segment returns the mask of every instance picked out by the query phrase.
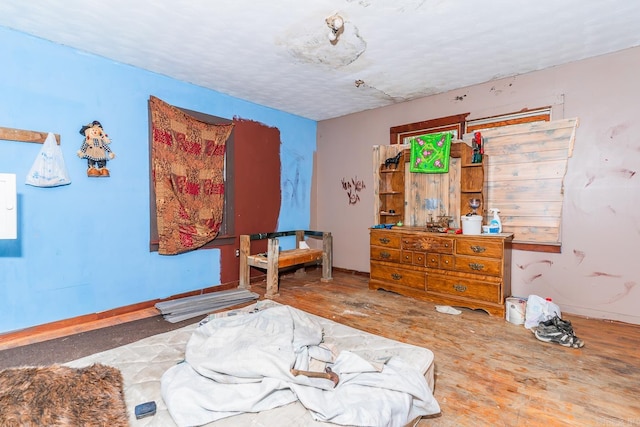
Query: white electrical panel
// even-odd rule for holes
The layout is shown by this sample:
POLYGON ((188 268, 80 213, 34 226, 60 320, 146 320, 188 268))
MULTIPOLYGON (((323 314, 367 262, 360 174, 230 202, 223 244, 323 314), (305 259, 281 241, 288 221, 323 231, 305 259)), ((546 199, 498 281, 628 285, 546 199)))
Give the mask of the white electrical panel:
POLYGON ((12 174, 0 173, 0 239, 17 239, 17 205, 16 182, 16 175, 12 174))

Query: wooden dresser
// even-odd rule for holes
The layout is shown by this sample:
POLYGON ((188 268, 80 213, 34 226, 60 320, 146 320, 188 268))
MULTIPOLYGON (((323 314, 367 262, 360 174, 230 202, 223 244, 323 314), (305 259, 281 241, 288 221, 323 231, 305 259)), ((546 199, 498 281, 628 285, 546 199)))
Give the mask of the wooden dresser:
POLYGON ((394 227, 390 229, 370 229, 370 289, 383 289, 407 296, 440 304, 478 309, 482 309, 492 315, 505 316, 505 298, 510 296, 511 262, 511 250, 512 234, 504 233, 493 235, 461 235, 427 232, 421 227, 394 227))

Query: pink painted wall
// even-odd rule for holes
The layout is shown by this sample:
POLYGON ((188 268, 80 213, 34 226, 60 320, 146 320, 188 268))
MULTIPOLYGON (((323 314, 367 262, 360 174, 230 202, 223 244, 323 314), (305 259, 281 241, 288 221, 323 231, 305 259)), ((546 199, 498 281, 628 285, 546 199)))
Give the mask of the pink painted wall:
POLYGON ((573 156, 569 161, 565 184, 562 230, 562 254, 515 251, 512 268, 512 294, 518 296, 538 295, 553 298, 563 312, 640 324, 640 273, 638 252, 640 246, 640 111, 640 47, 523 75, 494 81, 416 100, 325 121, 318 122, 318 149, 315 162, 311 222, 311 228, 333 232, 334 266, 369 273, 369 227, 374 223, 372 146, 389 144, 389 127, 470 111, 470 119, 512 112, 525 108, 553 105, 553 119, 578 117, 579 121, 573 156), (342 184, 342 180, 363 180, 365 188, 358 192, 359 201, 352 205, 342 184))

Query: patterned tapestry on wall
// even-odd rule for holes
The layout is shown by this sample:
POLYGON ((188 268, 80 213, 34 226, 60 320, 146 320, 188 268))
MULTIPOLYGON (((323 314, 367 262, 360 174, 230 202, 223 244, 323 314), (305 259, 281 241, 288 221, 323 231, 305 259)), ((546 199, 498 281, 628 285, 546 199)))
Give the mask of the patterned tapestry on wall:
POLYGON ((152 134, 152 170, 157 210, 157 221, 159 237, 159 255, 173 255, 189 251, 205 245, 216 237, 222 223, 224 206, 224 163, 226 142, 233 129, 233 124, 223 125, 213 125, 198 120, 186 114, 179 109, 151 96, 149 101, 151 114, 152 134))

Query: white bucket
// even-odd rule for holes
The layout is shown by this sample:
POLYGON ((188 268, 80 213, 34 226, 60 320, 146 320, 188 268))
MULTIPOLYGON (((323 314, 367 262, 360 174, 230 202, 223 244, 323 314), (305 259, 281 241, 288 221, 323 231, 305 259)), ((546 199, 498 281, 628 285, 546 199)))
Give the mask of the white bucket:
POLYGON ((469 216, 461 216, 462 234, 469 235, 481 235, 483 217, 479 215, 471 215, 469 216))
POLYGON ((521 325, 525 323, 526 303, 527 302, 525 299, 516 297, 509 297, 505 299, 505 319, 509 322, 516 325, 521 325))

